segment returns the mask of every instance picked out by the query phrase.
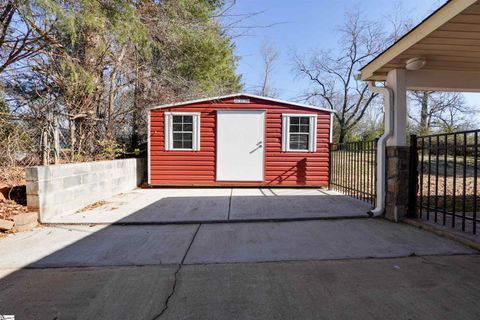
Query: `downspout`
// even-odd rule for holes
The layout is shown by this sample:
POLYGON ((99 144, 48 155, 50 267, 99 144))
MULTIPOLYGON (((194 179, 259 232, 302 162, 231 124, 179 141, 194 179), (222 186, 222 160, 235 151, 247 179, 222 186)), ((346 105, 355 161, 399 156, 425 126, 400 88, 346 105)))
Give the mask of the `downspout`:
POLYGON ((384 109, 385 113, 384 124, 384 132, 377 142, 377 166, 376 173, 377 177, 376 192, 376 207, 367 213, 372 217, 376 217, 381 215, 385 212, 386 182, 386 148, 387 140, 393 136, 394 126, 393 94, 393 90, 387 87, 377 87, 374 81, 369 81, 368 87, 370 91, 384 95, 384 109))

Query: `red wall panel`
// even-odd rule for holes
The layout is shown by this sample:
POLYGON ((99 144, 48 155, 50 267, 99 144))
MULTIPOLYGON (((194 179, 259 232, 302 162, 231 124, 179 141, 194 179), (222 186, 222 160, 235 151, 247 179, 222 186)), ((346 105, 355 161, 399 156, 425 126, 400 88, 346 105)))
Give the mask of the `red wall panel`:
POLYGON ((328 185, 330 120, 330 112, 320 111, 265 100, 249 98, 250 104, 234 104, 232 99, 225 99, 221 101, 211 101, 169 108, 151 110, 150 118, 150 185, 188 185, 192 186, 233 185, 256 186, 260 185, 269 186, 324 186, 328 185), (262 185, 257 182, 215 181, 216 169, 216 113, 217 109, 266 109, 265 174, 265 179, 262 185), (164 146, 164 114, 166 112, 201 112, 200 129, 201 151, 165 151, 164 146), (282 152, 282 113, 317 114, 317 152, 312 153, 282 152))

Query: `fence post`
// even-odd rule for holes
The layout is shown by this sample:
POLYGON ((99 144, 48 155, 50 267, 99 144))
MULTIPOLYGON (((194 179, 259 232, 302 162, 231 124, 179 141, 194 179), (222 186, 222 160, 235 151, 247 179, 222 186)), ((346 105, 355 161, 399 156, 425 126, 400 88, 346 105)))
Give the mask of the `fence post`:
POLYGON ((410 165, 409 172, 409 182, 408 193, 409 191, 408 200, 408 210, 407 212, 408 216, 413 218, 416 217, 417 196, 418 186, 418 156, 417 139, 417 135, 410 135, 410 154, 409 167, 410 165))
POLYGON ((331 190, 331 186, 332 172, 332 144, 333 143, 329 142, 329 154, 328 171, 328 190, 331 190))
POLYGON ((53 127, 54 151, 54 162, 55 164, 59 164, 60 160, 60 140, 59 125, 58 120, 55 116, 53 122, 53 127))

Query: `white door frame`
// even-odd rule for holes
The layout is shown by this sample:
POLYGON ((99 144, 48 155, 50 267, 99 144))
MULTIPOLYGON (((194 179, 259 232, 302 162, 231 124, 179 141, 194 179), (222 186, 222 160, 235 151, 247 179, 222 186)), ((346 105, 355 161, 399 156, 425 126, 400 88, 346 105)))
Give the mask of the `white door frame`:
POLYGON ((216 125, 215 138, 216 150, 215 163, 216 169, 215 176, 215 180, 220 182, 224 181, 241 182, 261 182, 261 183, 265 182, 265 175, 266 153, 266 141, 267 119, 267 109, 247 109, 249 108, 242 109, 232 108, 230 109, 216 109, 216 117, 215 121, 216 125), (263 153, 262 162, 263 160, 262 167, 262 180, 240 181, 224 180, 218 179, 218 165, 219 145, 218 140, 219 134, 218 117, 218 113, 223 111, 224 112, 232 111, 230 112, 240 111, 238 112, 245 111, 245 112, 252 111, 259 111, 264 113, 264 121, 263 128, 264 126, 263 135, 263 153))

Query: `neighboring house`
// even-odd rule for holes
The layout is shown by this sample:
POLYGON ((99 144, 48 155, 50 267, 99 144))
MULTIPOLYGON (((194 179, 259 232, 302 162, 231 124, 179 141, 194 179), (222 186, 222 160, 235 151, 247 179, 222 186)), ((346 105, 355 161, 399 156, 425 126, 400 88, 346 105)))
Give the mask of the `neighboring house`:
POLYGON ((327 186, 329 166, 329 143, 331 139, 332 110, 323 108, 242 93, 152 107, 149 116, 149 149, 148 161, 149 172, 148 181, 150 185, 181 185, 204 186, 212 185, 279 186, 327 186))

